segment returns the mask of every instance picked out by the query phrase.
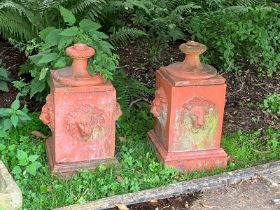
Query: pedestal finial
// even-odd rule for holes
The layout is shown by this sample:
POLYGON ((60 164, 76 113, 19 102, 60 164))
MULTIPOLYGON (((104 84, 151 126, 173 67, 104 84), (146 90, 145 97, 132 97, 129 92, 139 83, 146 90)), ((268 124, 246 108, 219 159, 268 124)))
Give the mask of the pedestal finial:
POLYGON ((94 49, 90 47, 89 47, 85 44, 74 44, 73 46, 69 47, 66 49, 66 53, 69 57, 73 58, 72 69, 72 76, 76 78, 86 78, 90 77, 90 76, 87 70, 87 62, 88 58, 92 57, 95 53, 94 49))

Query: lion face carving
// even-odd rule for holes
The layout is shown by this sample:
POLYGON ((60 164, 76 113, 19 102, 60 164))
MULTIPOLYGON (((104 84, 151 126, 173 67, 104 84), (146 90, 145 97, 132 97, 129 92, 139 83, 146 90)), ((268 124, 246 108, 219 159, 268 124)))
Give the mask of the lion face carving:
POLYGON ((176 141, 174 145, 176 149, 190 150, 197 149, 209 149, 215 147, 215 136, 217 128, 218 118, 218 114, 214 104, 210 102, 203 99, 198 98, 194 98, 182 106, 182 109, 177 113, 176 120, 176 141))
POLYGON ((97 108, 90 105, 82 105, 78 107, 77 107, 72 113, 68 115, 67 120, 67 129, 71 136, 75 138, 82 139, 85 141, 92 141, 104 138, 105 134, 105 120, 103 111, 97 108))

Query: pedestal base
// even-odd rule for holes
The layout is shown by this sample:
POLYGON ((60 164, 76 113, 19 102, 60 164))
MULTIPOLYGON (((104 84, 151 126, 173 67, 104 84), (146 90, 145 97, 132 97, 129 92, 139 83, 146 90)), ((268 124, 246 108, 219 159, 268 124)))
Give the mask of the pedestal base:
POLYGON ((160 141, 154 131, 155 130, 151 130, 148 135, 156 152, 158 159, 166 164, 179 170, 185 170, 189 171, 198 170, 210 170, 216 168, 225 168, 227 165, 228 156, 222 148, 207 150, 190 151, 176 152, 169 152, 159 143, 160 141))
POLYGON ((48 162, 50 170, 52 174, 57 174, 61 176, 67 176, 72 175, 76 172, 77 172, 81 169, 93 169, 99 165, 102 164, 110 165, 113 164, 118 164, 118 162, 116 158, 101 159, 95 160, 84 161, 74 162, 60 163, 56 163, 55 158, 55 156, 52 144, 52 137, 51 137, 47 139, 46 144, 48 162))

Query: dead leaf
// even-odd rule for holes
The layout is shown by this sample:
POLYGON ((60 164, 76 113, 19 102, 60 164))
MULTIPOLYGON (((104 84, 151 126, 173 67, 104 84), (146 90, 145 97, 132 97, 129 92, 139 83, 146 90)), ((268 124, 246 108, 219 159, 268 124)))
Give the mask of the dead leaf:
POLYGON ((232 162, 236 162, 236 157, 234 156, 229 156, 228 161, 232 162))
POLYGON ((186 200, 185 204, 185 208, 187 208, 188 210, 189 206, 189 204, 186 200))
POLYGON ((43 138, 44 139, 48 137, 46 136, 39 131, 32 131, 31 134, 36 137, 39 138, 43 138))
POLYGON ((158 201, 157 199, 151 199, 150 202, 151 203, 155 204, 159 202, 158 201))
POLYGON ((208 205, 206 204, 200 203, 202 207, 203 206, 205 208, 207 208, 211 209, 217 207, 217 206, 208 205))
POLYGON ((260 151, 255 149, 251 149, 256 153, 261 154, 267 154, 272 152, 270 150, 264 151, 260 151))
POLYGON ((50 192, 52 191, 52 186, 47 186, 47 191, 50 192))
POLYGON ((117 176, 116 179, 119 183, 123 183, 124 181, 124 180, 121 176, 117 176))
POLYGON ((120 136, 119 138, 120 142, 124 142, 126 139, 127 138, 123 137, 120 136))
POLYGON ((119 203, 114 205, 120 210, 129 210, 129 209, 126 205, 119 203))

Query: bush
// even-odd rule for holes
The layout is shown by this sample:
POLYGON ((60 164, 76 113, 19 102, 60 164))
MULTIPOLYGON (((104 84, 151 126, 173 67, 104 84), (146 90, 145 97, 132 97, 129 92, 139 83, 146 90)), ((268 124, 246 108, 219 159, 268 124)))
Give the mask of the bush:
POLYGON ((274 113, 280 115, 280 94, 279 94, 275 92, 274 93, 270 93, 266 96, 261 105, 261 109, 262 108, 271 113, 274 113))
POLYGON ((61 6, 60 9, 61 14, 69 27, 63 28, 48 27, 39 33, 42 40, 39 44, 39 53, 30 57, 31 62, 25 64, 30 68, 24 68, 30 71, 31 74, 34 78, 31 83, 31 88, 30 93, 31 97, 38 93, 44 93, 48 88, 49 74, 50 70, 62 68, 71 64, 71 59, 65 54, 65 48, 74 44, 75 43, 84 43, 95 49, 95 57, 88 59, 88 70, 90 74, 99 73, 105 80, 112 79, 113 73, 118 62, 118 56, 110 51, 114 48, 107 42, 108 36, 100 31, 101 25, 88 19, 83 19, 76 25, 76 19, 72 12, 61 6))
POLYGON ((59 12, 58 8, 60 4, 72 11, 75 15, 81 19, 88 17, 94 20, 101 18, 102 11, 103 7, 107 4, 107 0, 87 0, 83 1, 71 0, 44 0, 46 1, 38 0, 9 0, 5 1, 0 1, 0 33, 6 38, 11 38, 22 41, 27 41, 33 38, 38 38, 38 32, 49 26, 59 26, 63 25, 63 20, 59 16, 59 12))
POLYGON ((271 76, 276 72, 280 61, 280 17, 279 8, 265 7, 255 7, 234 6, 200 15, 199 16, 192 18, 190 25, 193 38, 198 41, 207 45, 210 49, 207 55, 209 62, 218 67, 223 69, 228 72, 240 72, 241 69, 249 66, 253 69, 271 76))

